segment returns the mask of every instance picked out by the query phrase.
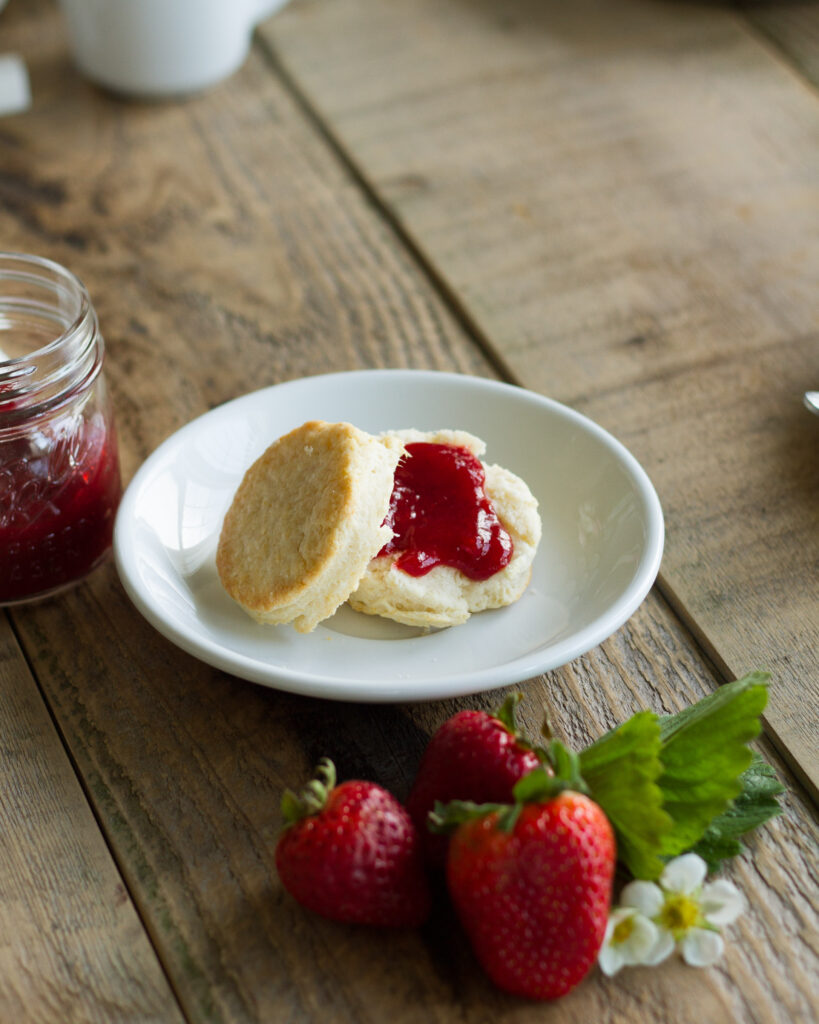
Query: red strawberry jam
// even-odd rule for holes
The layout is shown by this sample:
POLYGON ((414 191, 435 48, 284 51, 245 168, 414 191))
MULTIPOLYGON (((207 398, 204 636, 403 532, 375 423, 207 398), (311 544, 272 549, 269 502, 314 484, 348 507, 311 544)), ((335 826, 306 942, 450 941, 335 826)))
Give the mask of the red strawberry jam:
POLYGON ((86 420, 71 416, 45 424, 41 429, 0 445, 0 602, 11 602, 46 594, 87 574, 101 559, 111 546, 114 518, 121 491, 116 442, 111 426, 101 412, 86 420))
POLYGON ((472 580, 486 580, 509 564, 513 553, 512 539, 499 520, 492 504, 485 492, 485 473, 480 461, 466 448, 447 444, 416 442, 406 445, 406 454, 397 467, 390 507, 385 521, 393 530, 394 536, 379 552, 380 556, 397 554, 396 567, 415 577, 423 576, 438 564, 453 567, 472 580))
POLYGON ((104 345, 97 318, 86 288, 69 270, 47 259, 25 254, 0 253, 0 605, 49 595, 84 576, 100 562, 111 546, 115 511, 120 497, 120 482, 112 413, 103 376, 104 345))

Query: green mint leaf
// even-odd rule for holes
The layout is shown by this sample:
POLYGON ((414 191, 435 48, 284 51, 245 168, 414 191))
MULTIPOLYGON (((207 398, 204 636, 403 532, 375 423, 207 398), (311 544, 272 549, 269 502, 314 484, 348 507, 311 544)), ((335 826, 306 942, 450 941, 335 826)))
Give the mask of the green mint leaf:
POLYGON ((670 858, 690 849, 701 839, 712 822, 726 811, 743 790, 742 776, 750 764, 752 756, 747 744, 761 731, 759 717, 767 701, 767 674, 756 672, 723 686, 695 704, 674 715, 659 719, 663 771, 658 780, 664 809, 673 818, 673 827, 663 840, 661 854, 670 858))
POLYGON ((737 855, 744 849, 738 838, 782 812, 776 797, 785 790, 772 768, 758 754, 754 754, 751 764, 741 777, 742 791, 730 807, 710 823, 703 835, 693 848, 707 863, 710 871, 716 871, 721 861, 737 855))
POLYGON ((692 852, 696 853, 703 858, 707 865, 709 873, 716 871, 724 860, 732 859, 743 852, 743 844, 736 839, 721 835, 718 830, 712 830, 710 825, 698 843, 692 848, 692 852))
POLYGON ((603 736, 580 754, 580 770, 593 800, 601 807, 615 830, 619 858, 637 879, 656 879, 665 865, 660 857, 666 837, 673 825, 672 818, 664 811, 662 793, 657 782, 664 770, 660 757, 661 743, 659 723, 653 712, 644 711, 636 714, 626 722, 603 736))

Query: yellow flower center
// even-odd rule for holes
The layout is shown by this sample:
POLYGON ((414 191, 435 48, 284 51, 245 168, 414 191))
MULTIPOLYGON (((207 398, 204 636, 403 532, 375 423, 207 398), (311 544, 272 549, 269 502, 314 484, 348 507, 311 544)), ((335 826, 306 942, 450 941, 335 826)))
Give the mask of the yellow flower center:
POLYGON ((612 941, 615 945, 626 941, 632 933, 634 925, 633 915, 630 915, 619 922, 615 927, 612 934, 612 941))
POLYGON ((696 901, 683 894, 674 894, 667 897, 659 916, 659 921, 662 926, 676 936, 684 933, 699 923, 700 917, 700 908, 696 901))

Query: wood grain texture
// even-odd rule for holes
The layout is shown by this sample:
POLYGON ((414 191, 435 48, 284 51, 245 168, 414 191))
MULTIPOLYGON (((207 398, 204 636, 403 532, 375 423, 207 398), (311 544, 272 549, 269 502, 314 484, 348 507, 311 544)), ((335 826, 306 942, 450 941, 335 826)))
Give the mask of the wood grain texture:
POLYGON ((0 740, 2 788, 0 810, 0 1020, 20 1024, 71 1024, 127 1022, 173 1024, 183 1017, 105 843, 50 716, 4 615, 0 615, 0 740))
POLYGON ((746 19, 788 59, 800 73, 815 85, 819 87, 819 9, 813 0, 769 0, 759 0, 759 2, 742 3, 738 5, 746 19))
MULTIPOLYGON (((731 874, 752 896, 752 910, 733 931, 728 956, 719 969, 695 972, 676 962, 663 971, 628 971, 611 982, 595 973, 570 997, 548 1008, 505 998, 482 977, 443 900, 424 930, 390 935, 337 926, 299 910, 278 883, 273 861, 281 790, 304 780, 321 754, 333 756, 345 778, 364 775, 405 796, 429 733, 458 707, 494 707, 501 694, 410 706, 340 705, 277 693, 210 669, 164 641, 131 607, 109 564, 69 595, 15 611, 13 620, 188 1020, 196 1022, 487 1022, 697 1022, 807 1022, 816 999, 816 911, 809 871, 818 828, 798 786, 779 765, 789 791, 784 815, 763 831, 731 874)), ((418 366, 490 375, 491 367, 383 218, 258 53, 229 84, 184 105, 119 104, 78 81, 66 59, 59 27, 48 6, 34 4, 37 32, 18 14, 19 44, 32 52, 36 103, 33 113, 2 126, 6 145, 0 178, 0 232, 17 247, 53 255, 78 271, 90 287, 108 342, 108 365, 127 476, 166 434, 217 402, 266 384, 312 372, 373 366, 418 366)), ((664 601, 654 592, 625 628, 584 658, 527 686, 526 722, 534 734, 545 703, 561 736, 578 745, 644 705, 669 711, 714 688, 715 676, 664 601)))
POLYGON ((716 4, 519 0, 501 6, 488 0, 412 0, 398 5, 369 0, 300 0, 264 26, 264 39, 308 102, 514 380, 569 403, 613 431, 644 464, 656 485, 668 520, 661 584, 729 679, 758 666, 773 671, 777 688, 767 719, 772 736, 816 792, 819 719, 819 479, 816 468, 819 425, 801 406, 801 393, 819 379, 819 245, 819 97, 735 12, 716 4))
POLYGON ((97 310, 108 353, 107 371, 123 439, 122 452, 125 479, 160 441, 196 415, 243 392, 299 376, 372 365, 445 368, 471 374, 490 372, 490 363, 464 339, 406 250, 395 244, 392 229, 373 214, 357 183, 327 155, 326 143, 303 125, 299 107, 272 80, 266 61, 257 55, 231 83, 184 103, 119 102, 86 83, 70 65, 61 22, 47 3, 34 4, 30 12, 9 12, 8 45, 28 58, 35 101, 31 113, 3 121, 0 202, 4 247, 36 252, 66 264, 85 281, 97 310))

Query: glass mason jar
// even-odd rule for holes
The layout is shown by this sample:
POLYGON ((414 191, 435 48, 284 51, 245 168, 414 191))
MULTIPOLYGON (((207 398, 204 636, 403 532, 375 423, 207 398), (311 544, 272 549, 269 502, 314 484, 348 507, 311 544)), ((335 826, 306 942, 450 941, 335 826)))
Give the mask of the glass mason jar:
POLYGON ((103 560, 111 548, 114 519, 121 492, 117 448, 112 413, 102 370, 104 346, 94 308, 85 287, 73 274, 52 261, 29 255, 0 253, 0 605, 9 605, 49 595, 83 578, 103 560))

